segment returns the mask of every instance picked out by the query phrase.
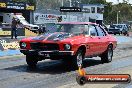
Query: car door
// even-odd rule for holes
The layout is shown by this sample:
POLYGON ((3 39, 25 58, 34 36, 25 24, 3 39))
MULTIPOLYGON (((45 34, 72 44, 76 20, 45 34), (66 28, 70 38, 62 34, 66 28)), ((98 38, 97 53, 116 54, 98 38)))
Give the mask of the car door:
POLYGON ((88 47, 86 51, 86 55, 90 56, 97 55, 99 51, 99 45, 98 47, 99 41, 99 39, 97 35, 97 31, 94 25, 89 25, 88 29, 89 27, 89 36, 87 38, 87 43, 88 47))
POLYGON ((107 42, 108 38, 107 35, 102 27, 97 25, 96 27, 98 35, 99 43, 98 42, 99 50, 98 54, 99 52, 99 54, 103 52, 107 49, 108 45, 108 40, 107 42))

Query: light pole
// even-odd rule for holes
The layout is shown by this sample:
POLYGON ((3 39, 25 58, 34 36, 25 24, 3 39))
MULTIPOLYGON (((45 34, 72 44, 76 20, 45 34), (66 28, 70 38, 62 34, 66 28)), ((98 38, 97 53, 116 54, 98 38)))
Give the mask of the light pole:
POLYGON ((73 1, 69 0, 70 4, 70 7, 72 7, 72 2, 73 1))
POLYGON ((64 5, 64 1, 62 0, 61 4, 63 8, 64 5))
POLYGON ((119 22, 119 15, 120 11, 117 11, 117 25, 119 22))

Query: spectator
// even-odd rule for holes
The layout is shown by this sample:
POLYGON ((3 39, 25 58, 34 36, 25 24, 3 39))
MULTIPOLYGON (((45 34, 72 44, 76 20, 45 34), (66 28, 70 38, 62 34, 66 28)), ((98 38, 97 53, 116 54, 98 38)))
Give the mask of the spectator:
POLYGON ((47 32, 46 31, 46 26, 42 25, 41 25, 39 29, 39 34, 47 32))
POLYGON ((13 17, 12 22, 11 29, 12 27, 11 34, 11 39, 13 39, 13 36, 15 36, 15 39, 17 39, 17 27, 18 23, 16 19, 13 17), (14 34, 15 34, 16 35, 14 35, 14 34))

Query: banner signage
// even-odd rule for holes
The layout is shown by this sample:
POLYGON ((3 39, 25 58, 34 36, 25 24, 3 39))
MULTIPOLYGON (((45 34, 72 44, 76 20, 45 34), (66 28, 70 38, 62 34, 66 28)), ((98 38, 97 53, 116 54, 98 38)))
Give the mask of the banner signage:
POLYGON ((35 10, 35 6, 27 3, 21 2, 13 2, 9 1, 11 2, 0 2, 0 8, 11 9, 25 10, 35 10))
POLYGON ((12 2, 7 2, 6 5, 7 8, 10 9, 16 9, 25 10, 25 3, 12 2))

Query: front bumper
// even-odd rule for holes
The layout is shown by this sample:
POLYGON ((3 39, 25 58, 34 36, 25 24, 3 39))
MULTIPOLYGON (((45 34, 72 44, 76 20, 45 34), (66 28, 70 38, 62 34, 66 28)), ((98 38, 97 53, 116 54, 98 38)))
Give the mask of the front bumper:
POLYGON ((49 56, 53 55, 57 56, 70 55, 70 56, 74 55, 74 51, 58 51, 60 50, 47 51, 34 50, 30 50, 20 49, 20 52, 26 55, 33 55, 44 56, 48 54, 49 56))

